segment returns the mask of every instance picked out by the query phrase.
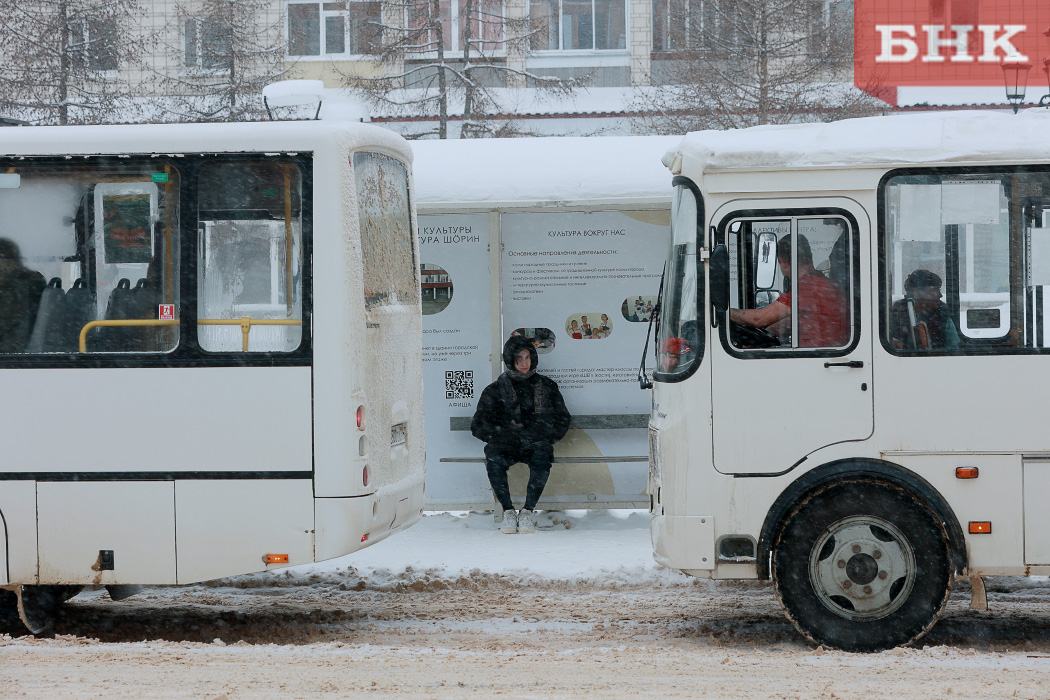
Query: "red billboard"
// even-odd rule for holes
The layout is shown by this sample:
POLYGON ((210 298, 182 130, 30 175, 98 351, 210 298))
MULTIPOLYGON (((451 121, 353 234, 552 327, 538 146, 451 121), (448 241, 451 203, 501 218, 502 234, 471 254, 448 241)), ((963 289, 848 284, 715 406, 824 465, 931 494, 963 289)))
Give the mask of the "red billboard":
POLYGON ((855 83, 859 88, 883 98, 901 86, 1004 86, 1003 65, 1032 65, 1029 82, 1045 84, 1044 60, 1050 61, 1050 2, 1045 0, 883 0, 854 0, 854 69, 855 83))

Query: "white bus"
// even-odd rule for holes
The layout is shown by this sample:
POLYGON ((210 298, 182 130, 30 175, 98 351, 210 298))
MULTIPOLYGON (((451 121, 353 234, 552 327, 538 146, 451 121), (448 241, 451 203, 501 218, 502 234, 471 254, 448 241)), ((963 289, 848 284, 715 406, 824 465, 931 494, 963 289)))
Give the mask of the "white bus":
POLYGON ((703 578, 771 579, 777 596, 800 632, 815 643, 856 651, 875 651, 916 640, 934 624, 958 575, 972 580, 975 607, 984 601, 982 576, 1050 575, 1050 439, 1044 402, 1050 388, 1050 112, 1033 110, 1023 114, 928 114, 690 134, 663 160, 675 176, 671 248, 662 289, 650 423, 650 487, 653 543, 658 562, 703 578))
POLYGON ((0 429, 0 584, 8 613, 16 604, 22 621, 34 632, 46 626, 46 607, 86 585, 105 585, 116 599, 142 584, 181 584, 341 557, 416 522, 423 506, 424 464, 421 382, 421 315, 409 148, 404 140, 383 129, 357 124, 307 122, 214 125, 0 128, 0 429))

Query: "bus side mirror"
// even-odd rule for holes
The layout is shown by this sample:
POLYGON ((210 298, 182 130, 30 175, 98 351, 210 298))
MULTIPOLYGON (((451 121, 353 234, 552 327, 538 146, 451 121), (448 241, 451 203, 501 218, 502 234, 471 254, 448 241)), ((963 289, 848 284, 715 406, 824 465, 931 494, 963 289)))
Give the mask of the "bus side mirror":
POLYGON ((709 268, 710 299, 715 312, 716 319, 724 314, 729 305, 729 258, 727 245, 720 244, 713 247, 710 257, 709 268))
POLYGON ((755 264, 755 289, 760 290, 770 290, 774 285, 777 263, 776 252, 777 244, 776 235, 771 232, 764 232, 758 235, 758 243, 756 247, 755 264))

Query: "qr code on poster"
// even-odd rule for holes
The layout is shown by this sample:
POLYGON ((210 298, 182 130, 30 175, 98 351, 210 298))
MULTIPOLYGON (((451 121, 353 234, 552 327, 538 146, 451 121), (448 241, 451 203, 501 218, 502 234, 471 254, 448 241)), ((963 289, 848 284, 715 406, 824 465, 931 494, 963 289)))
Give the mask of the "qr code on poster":
POLYGON ((473 398, 474 394, 473 389, 473 371, 445 371, 446 393, 446 399, 462 399, 473 398))

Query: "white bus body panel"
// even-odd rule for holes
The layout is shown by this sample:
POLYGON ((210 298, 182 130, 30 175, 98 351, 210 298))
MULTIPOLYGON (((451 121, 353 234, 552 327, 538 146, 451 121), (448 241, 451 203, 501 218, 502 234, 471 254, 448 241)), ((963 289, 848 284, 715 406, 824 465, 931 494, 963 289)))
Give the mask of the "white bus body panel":
POLYGON ((102 585, 176 582, 175 527, 175 485, 169 482, 42 482, 37 485, 39 521, 40 582, 83 585, 102 585), (113 570, 103 569, 100 552, 104 550, 113 551, 113 570))
POLYGON ((660 515, 652 517, 651 532, 656 561, 664 566, 685 570, 714 568, 715 558, 715 535, 714 518, 710 516, 672 516, 660 515))
POLYGON ((172 368, 15 369, 0 371, 0 396, 17 397, 18 410, 5 414, 4 440, 6 457, 0 465, 0 472, 120 472, 149 473, 153 472, 308 471, 311 467, 311 375, 309 367, 266 367, 172 368), (65 417, 58 435, 52 417, 58 413, 65 417))
POLYGON ((234 575, 249 571, 298 565, 313 561, 313 527, 314 513, 311 481, 302 480, 208 480, 175 482, 177 583, 182 584, 234 575), (266 565, 266 554, 288 555, 288 563, 266 565), (216 546, 216 538, 221 538, 222 548, 216 546))
POLYGON ((0 485, 0 518, 5 529, 4 557, 0 562, 0 577, 4 577, 4 583, 15 581, 34 582, 37 576, 36 509, 36 483, 32 481, 8 481, 0 485))
POLYGON ((1047 497, 1050 492, 1050 457, 1037 460, 1025 460, 1023 467, 1024 489, 1023 505, 1024 509, 1024 545, 1025 563, 1032 565, 1050 565, 1050 510, 1047 506, 1047 497))

